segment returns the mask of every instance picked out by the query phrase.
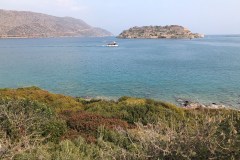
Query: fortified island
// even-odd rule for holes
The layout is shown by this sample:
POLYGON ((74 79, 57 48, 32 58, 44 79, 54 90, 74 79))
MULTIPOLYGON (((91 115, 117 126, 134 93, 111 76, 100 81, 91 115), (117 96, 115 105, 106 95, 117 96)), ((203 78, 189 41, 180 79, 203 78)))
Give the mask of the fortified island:
POLYGON ((193 33, 188 29, 184 27, 177 25, 172 25, 168 26, 152 26, 134 27, 129 29, 122 32, 118 37, 118 38, 129 39, 137 38, 142 39, 160 39, 164 38, 171 39, 188 39, 199 38, 203 38, 204 36, 203 34, 193 33))

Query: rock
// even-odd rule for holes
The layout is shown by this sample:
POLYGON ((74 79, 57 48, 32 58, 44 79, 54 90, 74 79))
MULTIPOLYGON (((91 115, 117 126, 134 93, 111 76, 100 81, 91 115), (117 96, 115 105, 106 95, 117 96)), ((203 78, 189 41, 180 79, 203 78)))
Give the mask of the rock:
POLYGON ((6 150, 1 144, 0 142, 0 158, 6 151, 6 150))
POLYGON ((224 108, 230 108, 222 104, 213 103, 209 104, 203 104, 198 102, 194 102, 189 100, 178 98, 176 100, 180 105, 181 107, 190 109, 203 108, 217 109, 224 108))
POLYGON ((188 29, 181 26, 175 25, 171 25, 169 26, 153 26, 135 27, 131 28, 122 32, 118 37, 119 38, 125 38, 129 39, 136 38, 140 38, 159 39, 185 39, 202 38, 205 36, 202 34, 193 33, 189 30, 188 29))

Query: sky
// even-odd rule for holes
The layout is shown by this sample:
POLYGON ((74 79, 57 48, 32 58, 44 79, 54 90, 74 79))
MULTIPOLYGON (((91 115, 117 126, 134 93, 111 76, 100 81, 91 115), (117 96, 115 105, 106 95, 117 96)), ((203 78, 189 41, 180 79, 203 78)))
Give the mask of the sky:
POLYGON ((181 25, 189 29, 193 32, 207 34, 240 34, 240 0, 0 0, 0 9, 27 11, 39 12, 61 17, 68 16, 84 20, 87 23, 93 26, 106 29, 116 35, 120 33, 121 31, 129 28, 135 26, 158 25, 169 25, 174 24, 181 25))

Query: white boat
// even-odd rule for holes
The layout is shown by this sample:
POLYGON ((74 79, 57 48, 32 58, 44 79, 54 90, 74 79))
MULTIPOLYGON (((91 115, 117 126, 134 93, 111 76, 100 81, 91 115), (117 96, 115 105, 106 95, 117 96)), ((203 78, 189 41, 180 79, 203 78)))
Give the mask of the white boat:
POLYGON ((118 47, 119 46, 115 41, 113 42, 112 42, 106 45, 108 47, 118 47))

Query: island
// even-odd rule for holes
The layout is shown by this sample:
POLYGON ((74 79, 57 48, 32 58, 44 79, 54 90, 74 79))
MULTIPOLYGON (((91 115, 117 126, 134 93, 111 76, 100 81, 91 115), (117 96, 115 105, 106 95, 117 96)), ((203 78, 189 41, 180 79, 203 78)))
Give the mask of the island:
POLYGON ((0 9, 0 38, 33 38, 56 37, 97 37, 112 36, 112 33, 104 29, 98 28, 99 27, 94 27, 88 24, 82 20, 70 17, 58 17, 45 14, 26 11, 18 11, 4 10, 0 9))
POLYGON ((133 27, 127 30, 125 30, 116 38, 131 39, 137 38, 140 39, 165 39, 163 38, 172 39, 188 39, 199 38, 203 38, 204 36, 203 34, 195 33, 193 33, 188 29, 182 26, 176 25, 169 25, 167 26, 149 26, 137 27, 133 27))

